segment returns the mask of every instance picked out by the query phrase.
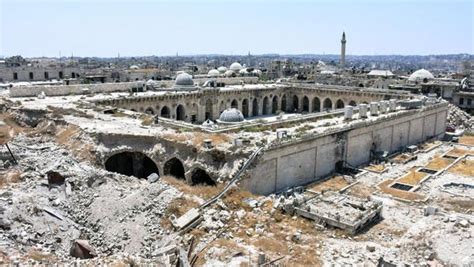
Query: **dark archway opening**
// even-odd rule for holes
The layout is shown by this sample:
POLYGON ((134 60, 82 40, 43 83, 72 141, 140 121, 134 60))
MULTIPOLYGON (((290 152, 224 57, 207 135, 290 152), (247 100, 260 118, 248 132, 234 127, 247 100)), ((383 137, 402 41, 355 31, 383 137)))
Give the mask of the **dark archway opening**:
POLYGON ((281 106, 280 109, 285 112, 287 112, 287 99, 285 94, 282 98, 281 102, 281 106))
POLYGON ((263 103, 262 114, 265 115, 269 114, 269 102, 268 97, 265 96, 263 100, 263 103))
POLYGON ((278 96, 274 96, 272 102, 272 114, 277 114, 278 108, 278 96))
POLYGON ((336 109, 340 109, 344 108, 345 104, 344 103, 340 98, 338 101, 337 99, 336 105, 336 109))
POLYGON ((349 105, 354 107, 357 106, 356 102, 352 100, 353 101, 350 101, 349 105))
POLYGON ((147 178, 150 174, 155 173, 159 174, 158 168, 154 162, 149 157, 144 154, 140 152, 122 152, 112 156, 106 160, 105 165, 106 170, 122 174, 129 176, 134 176, 140 178, 147 178))
POLYGON ((208 185, 215 186, 216 184, 214 180, 203 170, 199 168, 196 168, 192 173, 191 178, 193 186, 194 185, 208 185))
POLYGON ((254 98, 252 106, 252 115, 254 116, 258 116, 258 102, 257 98, 254 98))
POLYGON ((213 120, 213 104, 211 99, 207 99, 205 105, 205 119, 208 120, 208 119, 213 120))
POLYGON ((332 101, 328 98, 324 100, 323 105, 325 111, 328 111, 332 109, 332 101))
POLYGON ((249 117, 249 103, 248 99, 244 99, 242 102, 242 111, 243 115, 245 118, 249 117))
POLYGON ((318 97, 314 97, 316 98, 313 98, 312 105, 312 112, 320 112, 321 110, 321 106, 320 99, 318 97))
POLYGON ((298 96, 294 95, 293 98, 293 110, 294 112, 298 112, 299 108, 299 101, 298 96))
POLYGON ((185 174, 184 167, 180 160, 176 158, 173 158, 169 160, 164 164, 164 168, 163 170, 165 175, 170 175, 175 177, 176 178, 181 179, 185 179, 185 174))
POLYGON ((164 106, 161 110, 160 114, 161 116, 162 117, 166 118, 170 118, 170 109, 166 106, 164 106))
POLYGON ((231 103, 231 108, 239 109, 238 108, 238 103, 236 99, 234 99, 231 103))
POLYGON ((178 105, 176 109, 176 119, 179 120, 184 121, 186 117, 185 112, 185 107, 184 109, 183 105, 178 105))
POLYGON ((303 103, 302 111, 305 112, 309 112, 309 100, 307 96, 304 96, 303 101, 302 105, 303 103))

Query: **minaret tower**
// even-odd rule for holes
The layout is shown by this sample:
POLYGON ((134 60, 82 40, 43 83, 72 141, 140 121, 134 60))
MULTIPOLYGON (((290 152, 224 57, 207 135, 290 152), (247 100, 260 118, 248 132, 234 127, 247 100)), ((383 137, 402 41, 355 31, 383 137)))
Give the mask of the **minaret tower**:
POLYGON ((341 42, 341 48, 340 63, 340 67, 343 68, 345 67, 345 55, 346 45, 346 41, 345 32, 343 32, 341 42))

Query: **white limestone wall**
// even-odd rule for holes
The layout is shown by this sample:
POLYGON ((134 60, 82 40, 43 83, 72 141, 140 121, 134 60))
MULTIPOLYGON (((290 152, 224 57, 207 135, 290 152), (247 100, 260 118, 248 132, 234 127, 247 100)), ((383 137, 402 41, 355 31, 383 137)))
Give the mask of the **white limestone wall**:
POLYGON ((267 150, 263 155, 256 167, 249 171, 250 177, 241 181, 241 186, 257 194, 269 194, 289 187, 306 184, 329 175, 335 171, 336 162, 343 160, 351 166, 358 166, 369 163, 372 146, 377 151, 386 151, 392 153, 412 144, 416 144, 432 137, 439 138, 444 135, 446 121, 447 105, 439 105, 438 107, 417 111, 413 111, 389 120, 382 120, 373 124, 358 127, 349 131, 318 137, 313 139, 285 145, 267 150), (345 137, 345 142, 341 142, 341 137, 345 137))

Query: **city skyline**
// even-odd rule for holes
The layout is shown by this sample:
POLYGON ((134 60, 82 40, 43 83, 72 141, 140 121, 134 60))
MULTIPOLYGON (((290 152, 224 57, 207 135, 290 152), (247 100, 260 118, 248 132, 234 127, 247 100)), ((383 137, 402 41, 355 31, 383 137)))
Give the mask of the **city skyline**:
POLYGON ((382 3, 367 1, 355 3, 340 1, 333 3, 326 1, 275 1, 270 5, 268 1, 227 1, 223 3, 215 1, 160 1, 156 2, 148 1, 129 2, 125 1, 43 1, 35 2, 2 0, 1 5, 1 35, 0 55, 6 56, 21 55, 27 57, 89 56, 108 57, 153 56, 196 55, 216 54, 221 55, 269 54, 292 55, 310 54, 319 55, 339 54, 342 31, 346 31, 347 55, 424 55, 473 53, 472 1, 390 1, 382 3))

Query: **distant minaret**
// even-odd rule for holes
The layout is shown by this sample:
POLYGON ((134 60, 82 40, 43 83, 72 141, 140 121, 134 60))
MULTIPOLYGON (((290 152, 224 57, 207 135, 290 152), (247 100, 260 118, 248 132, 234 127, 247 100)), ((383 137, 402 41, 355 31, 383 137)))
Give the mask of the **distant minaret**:
POLYGON ((343 32, 341 42, 341 54, 340 63, 340 67, 343 68, 345 67, 345 55, 346 45, 346 41, 345 32, 343 32))

